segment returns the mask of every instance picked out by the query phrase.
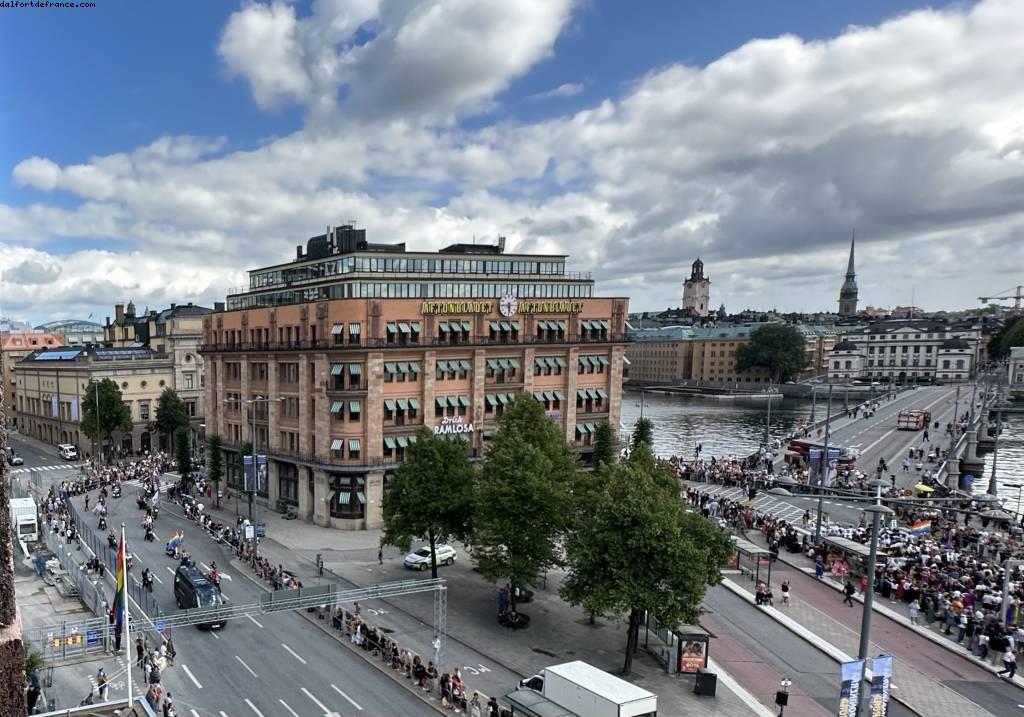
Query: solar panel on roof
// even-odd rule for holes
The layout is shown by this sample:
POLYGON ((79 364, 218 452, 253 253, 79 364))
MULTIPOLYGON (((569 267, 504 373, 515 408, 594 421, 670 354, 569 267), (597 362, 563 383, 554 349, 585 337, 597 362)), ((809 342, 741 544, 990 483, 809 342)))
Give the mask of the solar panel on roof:
POLYGON ((71 360, 77 358, 80 354, 82 350, 68 350, 46 351, 40 353, 31 360, 39 361, 66 360, 71 360))

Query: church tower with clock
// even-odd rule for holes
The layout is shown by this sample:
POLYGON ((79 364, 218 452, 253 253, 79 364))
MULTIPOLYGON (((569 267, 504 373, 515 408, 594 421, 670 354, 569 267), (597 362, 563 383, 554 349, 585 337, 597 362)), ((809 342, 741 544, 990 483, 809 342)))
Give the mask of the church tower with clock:
POLYGON ((691 312, 693 316, 704 317, 709 315, 710 293, 710 280, 704 276, 702 262, 699 257, 693 263, 691 269, 691 276, 684 283, 682 308, 691 312))

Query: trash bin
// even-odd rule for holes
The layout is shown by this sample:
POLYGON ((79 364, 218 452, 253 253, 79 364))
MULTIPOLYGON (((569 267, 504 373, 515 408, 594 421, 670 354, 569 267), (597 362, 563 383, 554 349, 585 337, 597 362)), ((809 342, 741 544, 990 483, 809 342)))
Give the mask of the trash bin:
POLYGON ((717 674, 702 668, 697 670, 694 691, 696 695, 715 697, 717 688, 717 674))

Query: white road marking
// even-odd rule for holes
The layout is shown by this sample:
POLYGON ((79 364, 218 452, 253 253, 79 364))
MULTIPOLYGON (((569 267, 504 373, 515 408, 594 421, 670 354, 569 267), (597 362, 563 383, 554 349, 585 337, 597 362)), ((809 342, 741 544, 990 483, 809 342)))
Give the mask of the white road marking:
POLYGON ((222 717, 228 717, 224 711, 219 711, 219 716, 222 717))
POLYGON ((151 573, 154 579, 161 584, 163 584, 162 580, 154 573, 151 573))
POLYGON ((258 676, 239 656, 235 655, 236 660, 247 670, 251 673, 253 677, 258 678, 258 676))
POLYGON ((244 616, 259 627, 262 628, 264 627, 260 622, 256 620, 251 616, 247 614, 244 616))
POLYGON ((303 664, 307 664, 307 660, 302 657, 292 650, 289 646, 284 643, 280 645, 294 657, 303 664))
POLYGON ((215 630, 209 630, 209 634, 213 636, 214 638, 218 640, 220 639, 215 630))
POLYGON ((358 710, 364 709, 343 691, 335 685, 331 683, 331 687, 337 692, 358 710))
POLYGON ((246 703, 253 711, 258 717, 265 717, 261 711, 247 698, 243 699, 246 703))
POLYGON ((322 712, 326 713, 331 711, 327 707, 314 696, 310 693, 308 689, 302 686, 301 691, 319 707, 322 712))
POLYGON ((186 664, 182 664, 183 671, 184 671, 196 686, 197 688, 202 689, 202 686, 189 669, 186 664))
POLYGON ((279 699, 279 701, 290 714, 294 717, 301 717, 287 704, 283 700, 279 699))
POLYGON ((200 717, 200 716, 196 711, 195 709, 191 709, 190 712, 191 710, 192 717, 200 717))

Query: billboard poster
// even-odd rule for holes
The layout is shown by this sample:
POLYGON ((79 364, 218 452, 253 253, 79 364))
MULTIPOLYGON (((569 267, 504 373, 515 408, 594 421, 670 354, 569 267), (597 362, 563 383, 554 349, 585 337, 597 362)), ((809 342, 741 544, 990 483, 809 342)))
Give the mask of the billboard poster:
POLYGON ((885 717, 888 713, 888 707, 891 688, 891 682, 893 666, 893 658, 889 656, 879 656, 872 659, 872 670, 873 674, 869 702, 869 714, 873 717, 885 717))
POLYGON ((838 712, 838 717, 853 717, 857 714, 860 697, 859 693, 861 679, 863 672, 864 660, 856 660, 842 663, 841 668, 841 682, 838 712))
POLYGON ((244 490, 247 492, 266 492, 268 483, 267 455, 261 454, 256 456, 257 461, 256 482, 254 482, 253 471, 253 455, 247 455, 243 456, 244 473, 244 490))
POLYGON ((707 668, 707 640, 686 640, 681 643, 679 655, 679 673, 696 673, 701 669, 707 668))

